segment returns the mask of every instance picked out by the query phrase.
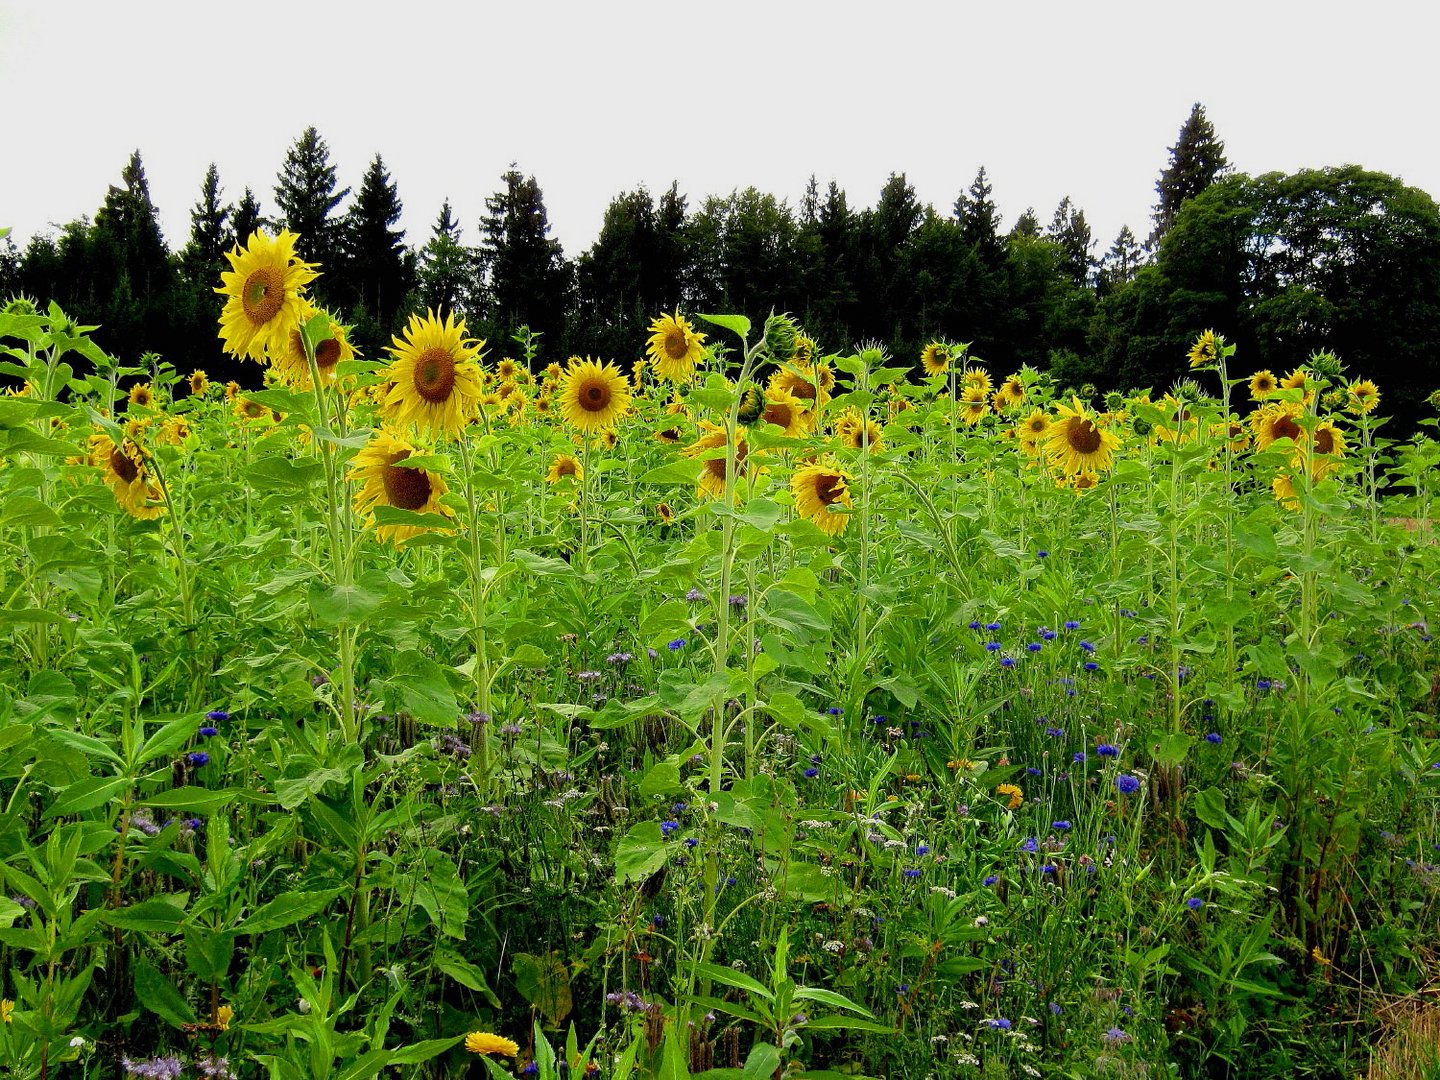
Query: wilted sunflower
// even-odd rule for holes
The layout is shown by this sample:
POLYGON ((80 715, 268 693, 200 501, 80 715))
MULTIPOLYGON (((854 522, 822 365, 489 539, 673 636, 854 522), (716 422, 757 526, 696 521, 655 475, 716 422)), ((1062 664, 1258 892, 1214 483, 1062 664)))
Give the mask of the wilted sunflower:
POLYGON ((1189 365, 1192 370, 1204 367, 1215 362, 1218 358, 1221 341, 1212 329, 1207 329, 1197 337, 1188 354, 1189 365))
POLYGON ((204 396, 209 384, 205 371, 198 369, 191 373, 188 380, 191 394, 195 396, 204 396))
POLYGON ((547 484, 557 484, 563 479, 568 478, 578 484, 584 480, 584 468, 580 461, 570 454, 556 454, 552 459, 546 477, 547 484))
POLYGON ((1287 510, 1293 512, 1299 511, 1300 507, 1299 497, 1293 478, 1290 474, 1282 472, 1276 475, 1272 482, 1272 489, 1275 499, 1287 510))
POLYGON ((792 477, 790 485, 797 514, 810 521, 831 537, 839 537, 849 524, 849 514, 831 513, 829 507, 837 505, 853 509, 853 503, 850 493, 851 477, 841 468, 829 460, 798 469, 792 477))
POLYGON ((920 359, 923 367, 927 374, 934 376, 944 374, 948 369, 953 358, 953 349, 949 344, 938 341, 933 341, 925 346, 922 350, 920 359))
POLYGON ((587 434, 610 428, 628 411, 631 397, 628 382, 617 366, 612 363, 600 364, 588 358, 571 357, 563 375, 558 392, 558 403, 562 416, 567 423, 587 434))
MULTIPOLYGON (((702 426, 704 434, 682 451, 687 457, 705 457, 697 482, 696 498, 721 498, 725 495, 727 461, 724 453, 716 453, 726 448, 727 440, 725 429, 705 422, 702 426)), ((742 433, 738 433, 734 454, 736 468, 743 471, 749 451, 747 441, 742 433)))
POLYGON ((1249 444, 1249 435, 1244 425, 1233 414, 1228 422, 1214 422, 1209 425, 1210 436, 1221 439, 1228 439, 1231 452, 1240 453, 1246 450, 1249 444))
POLYGON ((160 429, 158 436, 158 441, 177 447, 181 446, 191 435, 189 420, 184 416, 173 416, 166 418, 160 429))
POLYGON ((813 339, 802 333, 796 335, 794 349, 790 361, 803 366, 807 366, 813 363, 817 346, 813 339))
POLYGON ((792 438, 804 437, 808 427, 808 413, 801 401, 784 389, 772 386, 765 391, 762 410, 758 419, 761 423, 773 425, 780 428, 783 435, 792 438))
POLYGON ((988 386, 977 385, 965 386, 961 393, 958 409, 961 420, 969 426, 978 425, 989 412, 988 396, 989 392, 988 386))
POLYGON ((1046 453, 1050 464, 1067 475, 1074 475, 1087 471, 1099 474, 1110 468, 1119 440, 1113 433, 1098 424, 1095 417, 1087 410, 1078 397, 1072 397, 1073 406, 1059 405, 1056 418, 1052 421, 1045 437, 1046 453))
POLYGON ((479 1055, 497 1054, 513 1058, 519 1053, 519 1045, 513 1041, 489 1032, 476 1031, 466 1034, 464 1042, 466 1050, 479 1055))
POLYGON ((690 380, 704 354, 703 344, 706 335, 695 331, 689 322, 677 312, 657 317, 650 325, 650 336, 647 343, 647 353, 658 375, 671 383, 683 383, 690 380))
POLYGON ((165 507, 162 489, 152 481, 142 453, 136 444, 126 437, 118 447, 108 434, 100 433, 89 437, 90 459, 101 471, 105 482, 112 488, 117 502, 132 517, 143 520, 151 520, 164 515, 165 507))
POLYGON ((1249 387, 1252 399, 1256 401, 1264 401, 1274 394, 1278 387, 1278 382, 1272 372, 1267 369, 1255 373, 1250 380, 1249 387))
POLYGON ((1256 410, 1250 415, 1249 422, 1255 437, 1256 451, 1265 451, 1279 439, 1288 439, 1297 444, 1305 439, 1306 433, 1298 421, 1304 409, 1298 402, 1276 401, 1267 404, 1256 410))
MULTIPOLYGON (((442 475, 420 467, 409 468, 396 464, 416 454, 416 448, 408 441, 382 429, 376 431, 367 445, 355 455, 348 478, 362 485, 354 500, 354 510, 371 522, 377 507, 389 507, 421 514, 436 514, 453 518, 453 512, 439 500, 448 490, 442 475)), ((374 527, 377 538, 390 541, 398 546, 430 529, 424 526, 388 524, 374 527)))
POLYGON ((404 426, 414 424, 424 432, 457 435, 476 414, 482 389, 478 357, 486 342, 466 338, 464 321, 456 322, 450 313, 441 322, 431 310, 424 318, 412 314, 403 337, 394 337, 391 351, 395 359, 383 374, 394 385, 378 409, 382 417, 404 426))
POLYGON ((1347 402, 1346 409, 1354 415, 1365 415, 1371 413, 1378 407, 1379 399, 1379 392, 1375 383, 1369 380, 1360 380, 1350 384, 1347 389, 1347 402))
MULTIPOLYGON (((290 332, 283 349, 270 349, 271 369, 285 386, 304 391, 312 389, 313 383, 299 328, 290 332)), ((316 344, 314 349, 317 370, 324 385, 334 385, 338 363, 355 359, 355 350, 348 340, 346 328, 332 319, 329 323, 330 337, 316 344)), ((314 308, 305 313, 305 321, 315 313, 314 308)))
POLYGON ((263 362, 266 349, 284 350, 290 332, 298 328, 304 305, 304 288, 318 275, 311 265, 299 260, 295 252, 296 234, 283 229, 275 238, 258 231, 251 236, 245 249, 225 253, 232 269, 221 273, 222 286, 214 291, 228 297, 220 318, 220 335, 226 352, 263 362))

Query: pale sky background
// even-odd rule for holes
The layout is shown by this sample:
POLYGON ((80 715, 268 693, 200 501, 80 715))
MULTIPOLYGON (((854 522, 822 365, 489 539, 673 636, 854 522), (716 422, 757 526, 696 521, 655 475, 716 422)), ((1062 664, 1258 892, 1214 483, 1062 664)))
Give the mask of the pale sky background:
POLYGON ((835 0, 696 2, 390 2, 154 0, 0 0, 0 226, 11 225, 17 242, 97 209, 134 148, 140 148, 167 242, 182 246, 206 166, 217 163, 227 202, 251 186, 272 215, 274 181, 289 146, 312 123, 328 143, 340 186, 357 187, 372 154, 381 152, 404 201, 408 243, 421 245, 447 194, 472 244, 485 201, 512 160, 542 186, 553 232, 572 259, 593 242, 610 198, 643 184, 657 197, 675 179, 695 209, 703 197, 753 185, 797 205, 811 174, 846 188, 852 208, 872 205, 890 172, 905 172, 920 198, 945 213, 984 163, 1007 229, 1028 205, 1047 223, 1062 195, 1085 212, 1102 255, 1124 223, 1143 239, 1149 230, 1154 184, 1193 102, 1202 101, 1234 167, 1250 173, 1356 163, 1440 195, 1439 86, 1433 74, 1434 26, 1423 28, 1425 3, 1376 0, 1365 4, 1136 0, 852 4, 835 0))

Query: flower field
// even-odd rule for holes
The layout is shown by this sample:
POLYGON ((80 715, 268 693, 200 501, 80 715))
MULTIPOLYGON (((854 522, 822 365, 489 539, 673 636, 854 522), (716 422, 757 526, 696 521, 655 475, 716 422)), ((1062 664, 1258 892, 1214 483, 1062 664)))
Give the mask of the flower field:
POLYGON ((453 315, 413 315, 386 356, 359 356, 340 323, 305 298, 319 271, 296 258, 292 234, 256 235, 223 275, 220 337, 265 389, 224 386, 153 355, 130 367, 102 353, 62 311, 17 301, 0 311, 0 640, 0 1066, 12 1077, 857 1077, 1425 1076, 1440 972, 1440 582, 1435 421, 1404 443, 1384 438, 1384 390, 1325 353, 1291 373, 1252 372, 1221 335, 1201 334, 1173 388, 1127 395, 1058 386, 1043 372, 994 373, 963 344, 936 340, 918 357, 812 341, 789 317, 659 314, 631 358, 549 357, 542 341, 480 342, 453 315))

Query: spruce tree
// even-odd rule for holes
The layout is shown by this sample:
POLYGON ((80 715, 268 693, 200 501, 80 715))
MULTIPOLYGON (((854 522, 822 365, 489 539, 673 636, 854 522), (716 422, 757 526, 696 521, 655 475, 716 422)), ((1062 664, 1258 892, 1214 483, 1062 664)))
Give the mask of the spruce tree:
POLYGON ((1132 280, 1143 260, 1143 252, 1132 230, 1127 225, 1122 227, 1114 242, 1102 261, 1098 276, 1099 292, 1106 293, 1132 280))
POLYGON ((1176 145, 1169 148, 1170 159, 1155 185, 1160 199, 1154 208, 1154 228, 1149 238, 1149 246, 1153 249, 1169 230, 1182 203, 1198 195, 1228 170, 1229 164, 1224 153, 1224 144, 1216 136, 1214 128, 1206 116, 1203 105, 1197 102, 1180 130, 1176 145))
POLYGON ((244 247, 253 233, 258 229, 267 227, 267 223, 261 213, 260 205, 252 190, 247 186, 241 200, 233 209, 231 216, 232 231, 230 235, 230 246, 244 247))
POLYGON ((965 241, 976 250, 986 267, 995 268, 1004 262, 1005 246, 1000 234, 1001 216, 991 196, 993 188, 988 180, 985 167, 981 165, 967 193, 962 193, 955 202, 954 213, 961 225, 961 234, 965 241))
POLYGON ((418 277, 420 303, 428 310, 434 310, 438 315, 459 314, 473 288, 473 255, 460 241, 461 229, 447 197, 432 230, 432 235, 419 254, 418 277))
POLYGON ((341 230, 339 221, 331 215, 350 191, 349 187, 336 192, 336 169, 330 162, 328 147, 312 125, 306 129, 287 153, 275 190, 282 226, 298 235, 296 250, 302 260, 318 264, 322 272, 334 270, 340 250, 341 230))
POLYGON ((1039 219, 1033 207, 1027 207, 1017 219, 1009 234, 1011 238, 1020 237, 1039 238, 1041 234, 1041 227, 1039 219))
POLYGON ((1094 264, 1090 251, 1093 244, 1093 236, 1082 211, 1075 208, 1067 194, 1058 206, 1046 237, 1059 246, 1062 257, 1062 270, 1078 285, 1084 285, 1094 264))
POLYGON ((354 202, 342 221, 342 259, 336 276, 340 278, 339 290, 346 305, 360 309, 364 314, 351 312, 355 322, 360 323, 368 319, 373 323, 370 345, 385 343, 395 328, 395 318, 409 288, 413 263, 404 243, 404 230, 393 228, 404 210, 396 187, 385 168, 382 157, 377 153, 368 168, 354 202))
POLYGON ((181 254, 181 263, 187 278, 193 281, 207 281, 218 279, 220 271, 226 267, 223 255, 229 246, 230 236, 226 226, 232 210, 221 203, 221 188, 217 167, 212 161, 202 182, 200 198, 191 210, 191 227, 190 239, 181 254))
POLYGON ((513 165, 502 177, 504 188, 485 200, 487 213, 481 221, 480 263, 488 317, 497 340, 506 341, 523 326, 543 335, 542 345, 556 358, 562 351, 571 272, 558 241, 547 236, 550 230, 542 192, 533 176, 527 178, 513 165))

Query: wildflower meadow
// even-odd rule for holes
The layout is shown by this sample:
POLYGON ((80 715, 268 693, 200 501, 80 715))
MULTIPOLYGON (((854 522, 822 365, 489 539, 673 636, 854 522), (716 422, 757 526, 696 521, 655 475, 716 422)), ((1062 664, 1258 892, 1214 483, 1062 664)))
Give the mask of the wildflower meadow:
POLYGON ((292 234, 257 232, 227 257, 219 338, 254 374, 251 387, 217 384, 175 357, 117 361, 55 304, 15 299, 0 315, 0 1018, 0 1071, 12 1077, 244 1077, 839 1078, 1335 1076, 1435 1077, 1440 938, 1440 559, 1435 527, 1440 455, 1433 418, 1404 440, 1386 435, 1386 389, 1323 351, 1290 372, 1256 371, 1216 326, 1193 343, 1188 376, 1171 387, 1104 395, 1033 370, 994 371, 963 342, 933 340, 918 356, 814 339, 792 317, 660 312, 624 357, 549 356, 541 336, 483 342, 453 313, 414 314, 382 355, 364 355, 307 292, 326 268, 301 261, 292 234))

